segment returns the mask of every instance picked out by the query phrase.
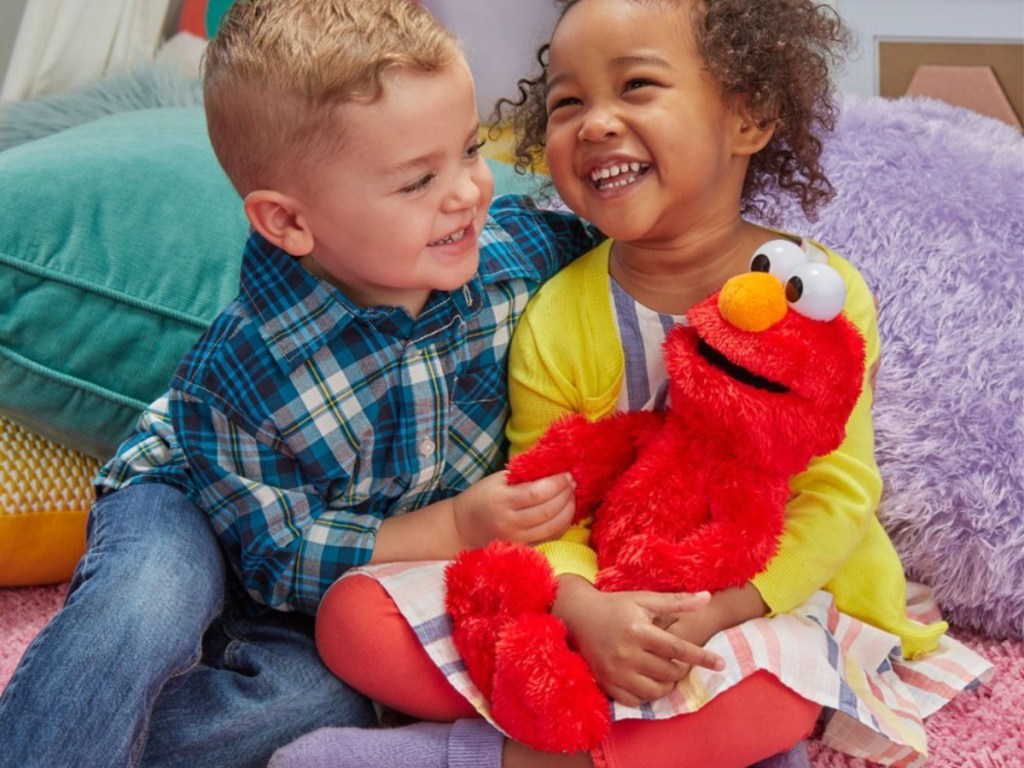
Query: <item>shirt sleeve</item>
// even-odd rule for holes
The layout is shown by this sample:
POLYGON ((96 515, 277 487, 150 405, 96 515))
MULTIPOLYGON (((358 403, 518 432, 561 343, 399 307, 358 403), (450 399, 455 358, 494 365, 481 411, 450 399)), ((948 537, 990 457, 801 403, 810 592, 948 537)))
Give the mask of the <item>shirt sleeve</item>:
POLYGON ((791 481, 792 497, 786 508, 786 521, 779 551, 765 570, 751 580, 773 614, 792 610, 825 585, 860 545, 874 516, 881 496, 882 484, 874 453, 874 431, 871 411, 873 399, 872 380, 880 357, 880 344, 874 300, 863 278, 848 263, 833 264, 841 269, 848 286, 847 315, 864 336, 866 345, 865 371, 861 394, 847 423, 846 437, 838 449, 828 455, 814 459, 805 471, 791 481))
POLYGON ((362 514, 358 508, 328 501, 328 490, 317 486, 286 444, 278 437, 238 423, 203 400, 176 392, 171 401, 172 418, 187 462, 198 504, 205 510, 229 558, 249 595, 258 602, 279 610, 295 610, 314 615, 327 588, 347 569, 369 561, 381 520, 378 515, 362 514))
POLYGON ((171 426, 168 409, 170 396, 166 393, 145 408, 137 421, 132 433, 121 444, 113 457, 102 466, 93 482, 98 496, 133 484, 151 482, 158 482, 171 485, 186 493, 190 492, 185 462, 176 436, 171 426))
POLYGON ((515 242, 526 258, 538 268, 543 283, 574 259, 590 250, 603 239, 596 228, 568 211, 539 207, 532 198, 516 195, 506 195, 498 198, 492 203, 490 211, 492 217, 515 242))

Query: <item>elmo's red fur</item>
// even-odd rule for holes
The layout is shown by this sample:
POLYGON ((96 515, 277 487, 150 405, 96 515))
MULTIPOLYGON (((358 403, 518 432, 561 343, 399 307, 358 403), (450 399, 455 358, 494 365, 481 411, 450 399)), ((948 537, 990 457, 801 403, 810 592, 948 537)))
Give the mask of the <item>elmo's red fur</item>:
MULTIPOLYGON (((811 319, 791 310, 765 330, 742 330, 727 319, 716 294, 690 309, 687 326, 676 326, 666 338, 664 352, 670 385, 671 408, 664 412, 630 412, 593 422, 573 414, 553 424, 534 448, 509 463, 509 482, 521 482, 569 470, 576 480, 576 519, 594 518, 591 541, 599 559, 596 586, 602 590, 713 591, 744 584, 763 569, 778 547, 792 476, 804 469, 812 458, 838 448, 863 381, 864 340, 844 314, 827 321, 811 319)), ((473 681, 491 703, 493 717, 513 738, 549 752, 593 749, 609 728, 609 704, 582 657, 568 647, 564 625, 550 613, 558 584, 546 559, 527 546, 497 543, 462 555, 447 569, 447 606, 454 623, 453 637, 473 681)))

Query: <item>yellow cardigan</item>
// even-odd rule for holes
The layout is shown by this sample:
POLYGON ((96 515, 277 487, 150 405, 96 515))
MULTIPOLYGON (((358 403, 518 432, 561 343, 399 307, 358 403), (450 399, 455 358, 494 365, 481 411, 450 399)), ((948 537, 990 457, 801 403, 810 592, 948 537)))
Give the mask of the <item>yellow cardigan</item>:
MULTIPOLYGON (((773 614, 790 611, 820 588, 832 593, 839 609, 901 637, 904 657, 914 658, 933 650, 947 626, 943 621, 925 626, 907 619, 905 612, 906 583, 901 562, 875 513, 883 485, 875 460, 870 373, 880 357, 875 303, 863 278, 845 259, 822 247, 847 284, 846 314, 866 338, 865 379, 861 394, 849 421, 845 440, 835 452, 817 459, 791 482, 793 496, 786 508, 786 521, 779 552, 753 582, 773 614)), ((534 297, 516 329, 510 355, 510 393, 511 415, 507 430, 513 456, 532 445, 552 421, 567 412, 579 412, 594 421, 615 411, 624 373, 624 359, 611 305, 608 264, 611 241, 607 241, 554 276, 534 297)), ((540 545, 558 573, 576 573, 592 581, 597 571, 596 556, 588 546, 589 524, 572 527, 560 540, 540 545)))

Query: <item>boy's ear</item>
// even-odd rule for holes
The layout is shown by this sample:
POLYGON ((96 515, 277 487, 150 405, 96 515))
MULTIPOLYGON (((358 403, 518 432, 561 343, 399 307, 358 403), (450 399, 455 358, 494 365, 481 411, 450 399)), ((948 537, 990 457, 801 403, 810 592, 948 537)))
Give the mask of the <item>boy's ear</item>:
POLYGON ((298 257, 305 256, 312 252, 314 244, 313 234, 294 199, 282 193, 271 190, 256 190, 245 196, 244 203, 244 210, 252 226, 268 241, 292 255, 298 257))
POLYGON ((745 98, 741 98, 734 104, 736 117, 735 150, 737 154, 749 156, 755 154, 765 147, 774 134, 775 124, 774 120, 753 115, 745 98))

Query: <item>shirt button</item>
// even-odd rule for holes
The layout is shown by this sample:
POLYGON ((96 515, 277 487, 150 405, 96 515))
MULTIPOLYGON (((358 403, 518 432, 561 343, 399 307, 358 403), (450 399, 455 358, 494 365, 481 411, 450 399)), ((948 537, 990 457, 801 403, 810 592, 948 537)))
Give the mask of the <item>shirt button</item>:
POLYGON ((436 448, 436 444, 429 438, 424 440, 420 443, 419 450, 421 456, 426 457, 432 455, 436 448))

